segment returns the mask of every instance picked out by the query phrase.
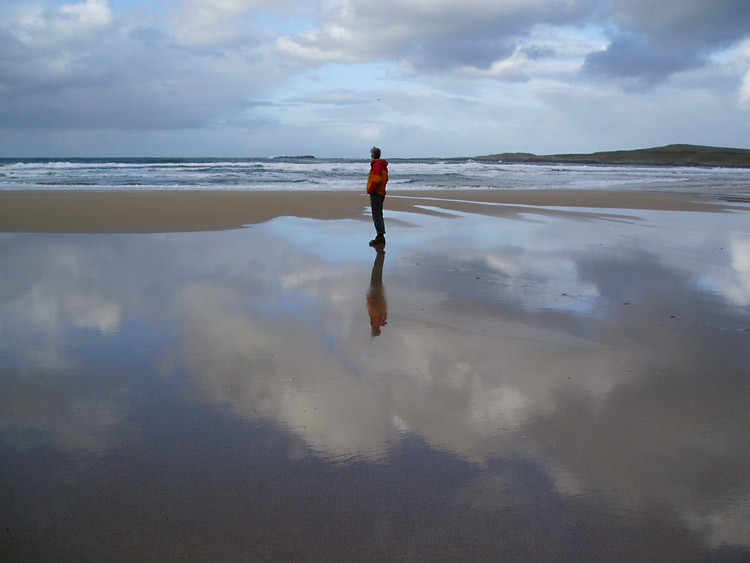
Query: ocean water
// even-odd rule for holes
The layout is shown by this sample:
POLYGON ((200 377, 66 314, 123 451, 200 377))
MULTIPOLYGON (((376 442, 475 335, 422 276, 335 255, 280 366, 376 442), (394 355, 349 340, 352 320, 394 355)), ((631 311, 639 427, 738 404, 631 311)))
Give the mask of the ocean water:
MULTIPOLYGON (((367 160, 294 158, 130 158, 107 159, 78 158, 74 159, 0 159, 0 189, 47 190, 83 189, 100 190, 348 190, 362 188, 369 164, 367 160)), ((391 189, 403 190, 476 188, 503 189, 601 189, 663 191, 687 193, 724 199, 750 200, 750 169, 686 167, 623 166, 495 163, 471 161, 395 159, 390 161, 391 189)))

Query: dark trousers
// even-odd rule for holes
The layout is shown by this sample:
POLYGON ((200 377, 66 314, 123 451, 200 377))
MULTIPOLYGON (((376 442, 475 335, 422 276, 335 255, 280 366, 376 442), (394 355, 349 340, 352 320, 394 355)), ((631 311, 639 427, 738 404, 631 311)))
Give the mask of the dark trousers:
POLYGON ((385 196, 375 193, 370 194, 371 207, 373 220, 377 235, 383 235, 386 233, 383 216, 383 205, 385 196))

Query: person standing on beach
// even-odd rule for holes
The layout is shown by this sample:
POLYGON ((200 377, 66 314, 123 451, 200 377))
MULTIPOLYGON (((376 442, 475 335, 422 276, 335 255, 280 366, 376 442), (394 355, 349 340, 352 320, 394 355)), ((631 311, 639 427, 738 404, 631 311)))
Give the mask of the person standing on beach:
POLYGON ((372 147, 371 151, 371 169, 368 178, 366 190, 370 197, 372 214, 374 224, 376 231, 376 238, 370 241, 370 246, 385 245, 385 228, 383 216, 383 205, 386 194, 386 185, 388 181, 388 161, 381 159, 381 150, 376 147, 372 147))

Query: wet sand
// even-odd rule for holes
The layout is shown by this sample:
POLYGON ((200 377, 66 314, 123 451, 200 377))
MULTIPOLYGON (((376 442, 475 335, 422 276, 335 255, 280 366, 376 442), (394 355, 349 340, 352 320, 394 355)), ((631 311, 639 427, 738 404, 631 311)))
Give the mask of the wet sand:
POLYGON ((745 561, 750 555, 750 453, 744 431, 750 423, 750 221, 750 208, 668 194, 588 192, 397 192, 386 200, 387 245, 384 254, 366 245, 373 232, 365 196, 358 193, 0 193, 0 559, 11 561, 403 561, 745 561))

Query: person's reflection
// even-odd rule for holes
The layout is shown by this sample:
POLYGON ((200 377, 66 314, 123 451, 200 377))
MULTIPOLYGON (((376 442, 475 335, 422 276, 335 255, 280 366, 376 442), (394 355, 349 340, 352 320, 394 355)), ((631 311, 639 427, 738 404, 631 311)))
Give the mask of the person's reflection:
POLYGON ((367 293, 367 303, 371 326, 371 336, 374 337, 381 335, 381 327, 387 325, 387 304, 382 281, 382 274, 385 256, 385 252, 381 247, 377 252, 372 271, 369 289, 367 293))

